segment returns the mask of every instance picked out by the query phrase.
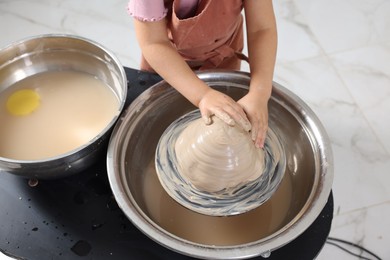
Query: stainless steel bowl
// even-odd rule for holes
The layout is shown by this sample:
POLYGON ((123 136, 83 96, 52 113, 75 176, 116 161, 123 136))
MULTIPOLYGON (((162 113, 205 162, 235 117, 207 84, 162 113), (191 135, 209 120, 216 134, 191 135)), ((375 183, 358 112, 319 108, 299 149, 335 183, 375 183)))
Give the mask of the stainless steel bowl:
MULTIPOLYGON (((311 109, 294 94, 278 84, 274 83, 272 96, 269 102, 269 125, 279 137, 285 149, 286 157, 286 171, 281 186, 289 184, 284 192, 277 191, 269 201, 258 208, 247 213, 232 217, 213 217, 201 215, 179 206, 164 191, 158 181, 154 167, 154 159, 156 146, 161 135, 170 123, 182 115, 194 109, 192 105, 164 81, 162 81, 141 94, 131 105, 114 129, 110 142, 107 157, 108 176, 112 190, 120 207, 131 221, 148 236, 164 246, 180 253, 200 258, 213 259, 236 259, 264 255, 287 244, 302 233, 312 224, 326 204, 333 181, 333 164, 330 143, 323 127, 311 109), (273 223, 283 212, 283 217, 271 229, 249 235, 251 230, 263 230, 258 226, 273 223), (219 232, 230 240, 223 242, 221 237, 209 238, 215 236, 219 232), (214 226, 221 226, 219 230, 213 230, 214 226), (273 210, 280 206, 280 213, 273 210), (273 200, 278 203, 266 205, 273 200), (237 241, 234 236, 243 236, 237 241), (211 222, 209 228, 202 228, 211 222), (193 224, 195 229, 187 230, 193 224)), ((250 74, 239 72, 211 72, 198 73, 201 79, 211 86, 227 94, 237 100, 247 93, 250 78, 250 74)))
POLYGON ((42 35, 30 38, 11 44, 0 50, 0 93, 13 84, 23 79, 36 74, 49 71, 73 71, 85 73, 96 77, 111 87, 119 101, 119 106, 117 115, 113 117, 109 124, 92 140, 78 148, 67 153, 59 156, 43 160, 25 161, 0 157, 0 170, 17 175, 29 178, 46 179, 57 178, 80 172, 95 162, 104 152, 108 142, 110 132, 124 106, 127 93, 127 82, 126 75, 123 68, 117 58, 107 49, 95 42, 81 37, 68 35, 51 35, 42 35))

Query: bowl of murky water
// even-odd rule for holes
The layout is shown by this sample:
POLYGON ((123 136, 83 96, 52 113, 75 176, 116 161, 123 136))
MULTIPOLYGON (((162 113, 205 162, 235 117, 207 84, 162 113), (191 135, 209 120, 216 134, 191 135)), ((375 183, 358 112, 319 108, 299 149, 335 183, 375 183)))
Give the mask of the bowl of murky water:
POLYGON ((124 106, 127 92, 127 82, 124 70, 115 56, 102 46, 95 42, 81 37, 68 35, 40 35, 11 44, 0 50, 0 170, 29 178, 57 178, 79 172, 94 163, 107 145, 109 135, 124 106))
MULTIPOLYGON (((162 81, 141 94, 130 106, 114 129, 110 141, 107 156, 107 166, 110 185, 118 204, 128 218, 141 230, 152 239, 166 247, 183 254, 203 259, 241 259, 260 255, 267 256, 273 251, 287 244, 301 234, 312 224, 326 204, 330 193, 333 179, 333 159, 329 140, 323 126, 310 108, 297 96, 275 82, 269 104, 269 126, 284 148, 285 165, 283 178, 274 194, 263 204, 244 213, 226 217, 215 216, 200 213, 183 206, 168 194, 159 181, 155 163, 156 149, 163 132, 174 122, 196 108, 166 82, 162 81)), ((248 92, 250 77, 249 73, 239 72, 208 71, 198 73, 199 77, 209 85, 237 100, 248 92)))

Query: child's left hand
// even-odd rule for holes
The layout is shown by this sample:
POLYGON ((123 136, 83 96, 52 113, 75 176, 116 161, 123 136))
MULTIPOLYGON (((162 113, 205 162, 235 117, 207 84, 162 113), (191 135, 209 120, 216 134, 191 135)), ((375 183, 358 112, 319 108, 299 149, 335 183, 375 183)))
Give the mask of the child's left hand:
POLYGON ((251 91, 249 93, 236 102, 241 105, 246 113, 248 118, 251 123, 252 127, 251 132, 251 136, 257 148, 263 148, 267 132, 268 126, 268 99, 258 93, 251 91))

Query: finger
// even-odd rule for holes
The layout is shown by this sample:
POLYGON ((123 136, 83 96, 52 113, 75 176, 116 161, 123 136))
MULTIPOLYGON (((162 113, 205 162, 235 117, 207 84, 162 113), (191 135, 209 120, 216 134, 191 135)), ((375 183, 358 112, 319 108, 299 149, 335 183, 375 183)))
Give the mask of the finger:
POLYGON ((258 148, 264 148, 265 138, 266 140, 267 129, 268 127, 266 126, 261 127, 258 131, 257 136, 255 142, 255 146, 258 148))
POLYGON ((217 116, 220 119, 226 123, 231 126, 233 126, 235 125, 235 121, 228 113, 221 109, 215 109, 214 113, 216 117, 217 116))
POLYGON ((228 113, 235 122, 242 127, 245 131, 249 132, 251 130, 252 126, 244 111, 241 106, 235 106, 229 105, 231 106, 226 106, 225 109, 226 113, 228 113))
POLYGON ((236 122, 247 132, 248 132, 252 129, 252 125, 247 118, 244 118, 240 116, 239 118, 235 118, 236 122))
POLYGON ((258 124, 254 124, 252 125, 251 134, 251 138, 253 142, 256 142, 258 134, 258 124))
POLYGON ((201 110, 200 109, 201 115, 201 116, 203 120, 206 125, 210 125, 212 122, 211 118, 212 114, 213 113, 206 111, 208 112, 205 112, 201 110))

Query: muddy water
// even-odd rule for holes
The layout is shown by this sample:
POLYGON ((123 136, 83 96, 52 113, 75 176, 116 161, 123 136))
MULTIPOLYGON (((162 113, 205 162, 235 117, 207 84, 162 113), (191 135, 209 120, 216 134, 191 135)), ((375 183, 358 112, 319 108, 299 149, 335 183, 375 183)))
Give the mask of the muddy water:
MULTIPOLYGON (((101 132, 118 112, 119 101, 111 89, 101 81, 88 74, 74 72, 61 71, 57 72, 46 72, 26 78, 16 83, 0 93, 0 156, 8 158, 23 160, 30 160, 43 159, 56 156, 70 151, 88 142, 101 132), (12 95, 22 90, 27 90, 40 100, 34 103, 35 107, 23 115, 17 115, 7 110, 5 105, 12 95)), ((12 109, 16 110, 32 101, 28 99, 13 105, 12 109)))
POLYGON ((146 212, 151 219, 165 230, 181 238, 197 243, 208 245, 235 245, 252 242, 263 238, 273 233, 287 224, 287 217, 291 203, 292 191, 292 184, 290 175, 286 174, 275 194, 266 203, 255 209, 240 215, 225 217, 215 217, 199 214, 185 208, 173 200, 164 190, 159 182, 153 161, 145 171, 143 186, 143 194, 146 212))

